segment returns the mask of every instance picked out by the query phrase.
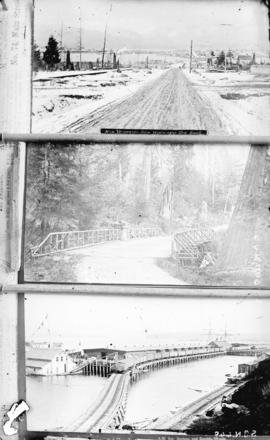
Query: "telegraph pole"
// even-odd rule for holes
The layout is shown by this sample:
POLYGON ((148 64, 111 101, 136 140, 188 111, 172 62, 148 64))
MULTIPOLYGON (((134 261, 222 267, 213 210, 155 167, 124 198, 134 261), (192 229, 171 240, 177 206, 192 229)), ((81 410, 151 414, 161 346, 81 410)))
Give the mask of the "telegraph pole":
POLYGON ((80 10, 80 25, 79 42, 79 70, 81 70, 82 64, 82 32, 81 19, 82 21, 81 12, 81 7, 80 10))
POLYGON ((192 68, 192 64, 193 48, 193 40, 191 40, 190 51, 190 67, 189 71, 191 74, 192 68))
MULTIPOLYGON (((108 19, 107 17, 107 22, 105 28, 104 40, 102 54, 102 61, 101 63, 103 69, 104 66, 104 60, 106 47, 107 31, 108 23, 108 19)), ((108 17, 109 15, 112 10, 112 5, 111 3, 110 8, 108 13, 108 17)))
POLYGON ((104 39, 103 48, 102 55, 102 59, 101 66, 103 70, 104 67, 104 61, 106 46, 107 30, 107 25, 106 23, 105 30, 104 39))
POLYGON ((60 48, 62 51, 63 47, 63 21, 61 24, 60 40, 60 48))

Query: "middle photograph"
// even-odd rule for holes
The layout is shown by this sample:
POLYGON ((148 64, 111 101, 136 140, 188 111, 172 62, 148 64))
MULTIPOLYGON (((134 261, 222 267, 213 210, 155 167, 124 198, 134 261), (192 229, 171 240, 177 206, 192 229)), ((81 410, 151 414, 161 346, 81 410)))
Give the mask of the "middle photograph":
POLYGON ((25 281, 121 284, 131 284, 257 287, 266 287, 270 286, 269 248, 269 183, 270 179, 269 150, 267 146, 203 145, 190 146, 167 144, 146 145, 142 144, 95 144, 91 145, 77 144, 28 144, 26 208, 25 217, 25 281))

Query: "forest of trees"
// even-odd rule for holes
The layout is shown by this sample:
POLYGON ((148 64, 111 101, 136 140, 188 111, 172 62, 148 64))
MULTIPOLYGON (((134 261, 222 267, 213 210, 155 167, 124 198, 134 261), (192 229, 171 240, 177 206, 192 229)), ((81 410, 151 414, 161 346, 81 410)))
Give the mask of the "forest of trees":
POLYGON ((159 226, 165 234, 170 235, 184 228, 213 228, 222 226, 225 230, 218 244, 218 253, 214 266, 207 268, 204 273, 209 277, 212 284, 266 285, 270 281, 269 276, 270 247, 269 242, 269 186, 270 178, 269 153, 267 147, 251 147, 248 157, 248 149, 242 150, 236 154, 234 148, 176 146, 154 145, 150 146, 128 145, 124 147, 115 145, 48 145, 28 148, 26 231, 26 251, 37 245, 51 232, 119 227, 119 222, 123 221, 131 225, 152 226, 159 226))
MULTIPOLYGON (((173 231, 186 222, 190 224, 200 222, 200 211, 203 200, 209 207, 210 215, 222 215, 229 211, 235 197, 235 185, 239 179, 237 167, 232 172, 229 167, 227 172, 221 176, 215 175, 211 171, 207 179, 200 169, 194 167, 194 149, 190 147, 170 146, 138 146, 130 145, 126 147, 101 145, 97 146, 60 146, 50 144, 45 147, 30 147, 28 158, 28 180, 27 219, 28 241, 32 244, 50 232, 65 230, 80 230, 105 226, 123 220, 131 224, 156 225, 161 226, 164 232, 173 231)), ((212 163, 211 167, 216 169, 217 165, 212 163)))

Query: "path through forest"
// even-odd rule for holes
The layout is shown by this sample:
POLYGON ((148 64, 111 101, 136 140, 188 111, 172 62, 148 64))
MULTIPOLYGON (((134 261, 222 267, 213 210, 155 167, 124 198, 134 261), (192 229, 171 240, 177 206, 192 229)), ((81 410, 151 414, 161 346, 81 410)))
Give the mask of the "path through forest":
POLYGON ((64 129, 73 132, 97 132, 101 128, 126 128, 165 129, 206 129, 209 134, 226 134, 226 130, 221 121, 207 102, 204 102, 195 89, 179 68, 171 68, 159 77, 141 87, 136 93, 126 99, 103 106, 71 124, 64 129))
POLYGON ((101 283, 122 283, 155 284, 186 284, 186 283, 172 276, 157 265, 157 258, 169 258, 171 254, 171 236, 157 237, 139 239, 135 239, 127 241, 118 241, 101 244, 94 246, 69 251, 66 253, 78 256, 78 263, 75 271, 78 282, 101 283))

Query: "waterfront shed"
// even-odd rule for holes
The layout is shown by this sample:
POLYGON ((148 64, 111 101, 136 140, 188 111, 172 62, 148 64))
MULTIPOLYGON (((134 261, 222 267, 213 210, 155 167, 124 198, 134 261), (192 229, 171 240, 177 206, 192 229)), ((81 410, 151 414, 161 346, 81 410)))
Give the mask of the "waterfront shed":
POLYGON ((32 348, 26 352, 26 374, 31 375, 51 376, 52 375, 62 375, 67 374, 73 370, 77 365, 67 351, 60 349, 43 348, 41 349, 32 348))
POLYGON ((258 361, 256 360, 254 361, 246 362, 238 365, 238 374, 245 374, 245 375, 249 374, 253 371, 254 371, 258 364, 258 361))

